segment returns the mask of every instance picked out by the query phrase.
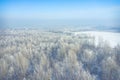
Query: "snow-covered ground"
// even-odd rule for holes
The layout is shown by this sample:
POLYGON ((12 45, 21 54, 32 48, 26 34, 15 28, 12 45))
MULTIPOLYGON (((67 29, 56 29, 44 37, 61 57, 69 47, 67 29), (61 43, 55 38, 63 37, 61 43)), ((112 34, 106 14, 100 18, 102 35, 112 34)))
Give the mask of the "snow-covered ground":
POLYGON ((120 33, 110 32, 96 31, 84 31, 80 32, 75 32, 75 35, 84 34, 91 35, 89 36, 94 36, 95 38, 95 42, 97 45, 99 41, 100 42, 102 40, 108 43, 109 44, 111 44, 109 45, 113 47, 116 46, 118 43, 120 46, 120 33))

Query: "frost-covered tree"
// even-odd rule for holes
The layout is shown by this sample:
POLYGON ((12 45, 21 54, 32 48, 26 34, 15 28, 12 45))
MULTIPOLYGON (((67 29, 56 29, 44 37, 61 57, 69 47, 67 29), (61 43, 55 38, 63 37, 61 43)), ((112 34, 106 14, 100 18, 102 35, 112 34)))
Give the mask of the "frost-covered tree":
POLYGON ((120 80, 120 45, 116 46, 113 48, 107 43, 101 40, 100 40, 98 45, 95 45, 94 38, 89 35, 85 35, 81 34, 76 36, 73 32, 65 33, 61 31, 60 34, 58 31, 57 33, 53 31, 53 32, 37 30, 27 30, 21 29, 16 30, 8 29, 5 34, 1 34, 0 37, 0 80, 120 80))

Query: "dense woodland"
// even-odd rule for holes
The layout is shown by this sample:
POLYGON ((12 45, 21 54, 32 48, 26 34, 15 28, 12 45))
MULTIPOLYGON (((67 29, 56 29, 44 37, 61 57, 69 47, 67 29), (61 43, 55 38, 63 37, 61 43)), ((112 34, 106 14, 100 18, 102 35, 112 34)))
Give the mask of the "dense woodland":
POLYGON ((94 39, 95 38, 89 35, 74 35, 73 33, 61 32, 48 31, 34 30, 13 30, 9 29, 4 31, 0 31, 0 80, 120 80, 120 46, 118 45, 113 48, 108 44, 107 43, 100 40, 98 44, 99 45, 95 45, 94 39))

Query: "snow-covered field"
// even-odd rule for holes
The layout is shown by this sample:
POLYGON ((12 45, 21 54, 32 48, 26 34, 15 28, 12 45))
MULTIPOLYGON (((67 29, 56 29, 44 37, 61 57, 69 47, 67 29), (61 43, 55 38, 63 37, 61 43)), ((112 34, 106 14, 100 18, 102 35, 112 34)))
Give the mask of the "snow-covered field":
POLYGON ((115 32, 103 32, 103 31, 82 31, 82 32, 75 32, 75 35, 80 35, 80 34, 87 34, 87 35, 94 36, 95 37, 95 43, 98 44, 100 40, 101 42, 103 41, 103 42, 107 42, 111 46, 113 47, 117 45, 120 44, 120 33, 115 33, 115 32), (102 41, 101 40, 102 40, 102 41))

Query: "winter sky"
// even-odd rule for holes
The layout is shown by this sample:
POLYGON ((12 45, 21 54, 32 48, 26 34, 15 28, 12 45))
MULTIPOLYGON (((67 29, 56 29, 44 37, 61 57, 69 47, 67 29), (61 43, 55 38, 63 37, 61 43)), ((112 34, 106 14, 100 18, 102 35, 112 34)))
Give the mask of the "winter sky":
POLYGON ((46 21, 49 23, 51 23, 53 20, 53 23, 57 23, 57 22, 62 24, 62 22, 71 23, 71 22, 77 24, 75 23, 84 24, 93 24, 108 25, 108 24, 115 25, 120 25, 119 20, 120 22, 120 0, 0 0, 0 16, 2 21, 2 19, 6 21, 6 22, 15 21, 30 21, 37 22, 37 21, 42 23, 42 22, 46 21))

